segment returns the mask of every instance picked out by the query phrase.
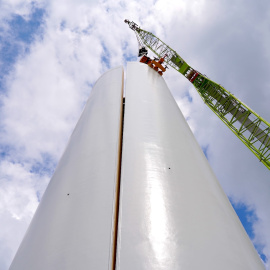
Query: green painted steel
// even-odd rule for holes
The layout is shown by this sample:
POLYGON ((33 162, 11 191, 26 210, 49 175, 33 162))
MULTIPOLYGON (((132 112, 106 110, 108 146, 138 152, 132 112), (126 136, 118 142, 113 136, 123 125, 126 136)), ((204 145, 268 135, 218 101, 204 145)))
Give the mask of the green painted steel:
POLYGON ((270 124, 220 85, 214 82, 191 67, 171 48, 157 37, 151 33, 139 28, 136 23, 127 21, 131 29, 136 32, 147 47, 160 58, 165 56, 165 62, 186 77, 194 86, 206 104, 234 133, 257 157, 269 170, 270 168, 270 124))

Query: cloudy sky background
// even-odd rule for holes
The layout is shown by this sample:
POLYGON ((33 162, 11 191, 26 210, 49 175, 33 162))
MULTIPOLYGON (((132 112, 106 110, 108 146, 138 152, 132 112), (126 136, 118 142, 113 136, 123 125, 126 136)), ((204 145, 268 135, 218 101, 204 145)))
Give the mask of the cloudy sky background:
MULTIPOLYGON (((93 85, 100 75, 110 68, 120 65, 126 65, 126 61, 137 61, 137 42, 134 34, 123 21, 127 18, 136 22, 144 29, 154 33, 174 49, 193 67, 222 85, 268 121, 270 121, 270 34, 270 2, 266 0, 177 0, 173 1, 161 0, 138 1, 128 0, 60 0, 56 1, 48 0, 0 0, 0 7, 0 261, 0 269, 7 270, 11 262, 47 185, 77 121, 93 85)), ((193 87, 186 79, 171 68, 163 75, 226 193, 229 197, 258 252, 266 265, 266 269, 270 270, 270 172, 222 122, 213 113, 203 102, 193 87)))

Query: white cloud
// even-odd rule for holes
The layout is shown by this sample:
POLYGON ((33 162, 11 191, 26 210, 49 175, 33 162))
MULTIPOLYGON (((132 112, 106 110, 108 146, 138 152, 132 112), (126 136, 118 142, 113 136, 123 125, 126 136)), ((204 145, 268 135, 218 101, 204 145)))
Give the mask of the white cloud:
MULTIPOLYGON (((7 79, 7 93, 2 100, 0 137, 2 145, 8 145, 9 149, 1 164, 1 203, 0 266, 6 270, 10 262, 38 203, 36 192, 43 192, 53 167, 61 155, 93 84, 100 75, 108 68, 123 64, 125 56, 137 56, 137 42, 134 34, 123 21, 128 18, 138 23, 142 28, 153 32, 179 53, 192 66, 222 85, 267 119, 270 120, 269 101, 270 78, 267 74, 270 65, 269 14, 269 3, 265 0, 259 3, 242 1, 185 0, 168 2, 164 0, 152 1, 66 1, 62 1, 35 2, 35 4, 47 8, 47 15, 44 27, 44 35, 31 45, 30 53, 19 58, 7 79), (43 174, 32 169, 37 164, 45 169, 43 174)), ((270 201, 270 179, 269 172, 218 118, 207 108, 191 85, 171 68, 163 75, 201 146, 208 146, 208 154, 210 162, 225 191, 237 202, 243 202, 256 210, 258 221, 254 226, 255 234, 254 242, 264 246, 264 254, 270 257, 270 216, 268 208, 270 201), (192 98, 192 102, 188 102, 188 95, 192 98)), ((1 22, 15 13, 28 17, 31 11, 32 1, 21 1, 4 1, 0 13, 1 22)))
POLYGON ((38 205, 38 196, 42 195, 49 180, 49 176, 41 176, 30 172, 30 164, 22 164, 5 161, 1 161, 0 166, 1 177, 0 180, 0 216, 1 220, 0 231, 0 253, 1 251, 0 261, 1 269, 7 269, 18 247, 36 209, 38 205))

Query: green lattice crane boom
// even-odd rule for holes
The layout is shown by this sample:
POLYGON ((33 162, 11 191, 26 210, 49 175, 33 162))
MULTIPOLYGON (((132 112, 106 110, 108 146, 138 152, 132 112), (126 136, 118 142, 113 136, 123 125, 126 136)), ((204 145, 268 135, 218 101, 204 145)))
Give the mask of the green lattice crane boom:
POLYGON ((147 47, 160 58, 164 58, 166 63, 186 77, 194 86, 207 106, 231 129, 234 133, 257 157, 269 170, 270 168, 270 124, 232 94, 220 85, 212 81, 189 65, 172 49, 157 37, 151 33, 140 28, 136 23, 125 20, 131 29, 135 31, 139 44, 139 52, 147 50, 143 45, 147 46, 147 47))

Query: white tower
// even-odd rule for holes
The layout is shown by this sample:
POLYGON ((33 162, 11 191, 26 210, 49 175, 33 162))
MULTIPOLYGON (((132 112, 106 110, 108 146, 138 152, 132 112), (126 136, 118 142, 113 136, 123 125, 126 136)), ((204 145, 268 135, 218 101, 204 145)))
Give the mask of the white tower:
POLYGON ((94 86, 84 111, 71 137, 66 150, 62 157, 9 270, 90 269, 139 269, 176 269, 195 270, 199 269, 214 270, 244 270, 265 269, 251 242, 218 182, 162 77, 146 65, 138 63, 129 63, 127 67, 125 109, 123 114, 123 71, 121 67, 110 70, 101 77, 94 86))

